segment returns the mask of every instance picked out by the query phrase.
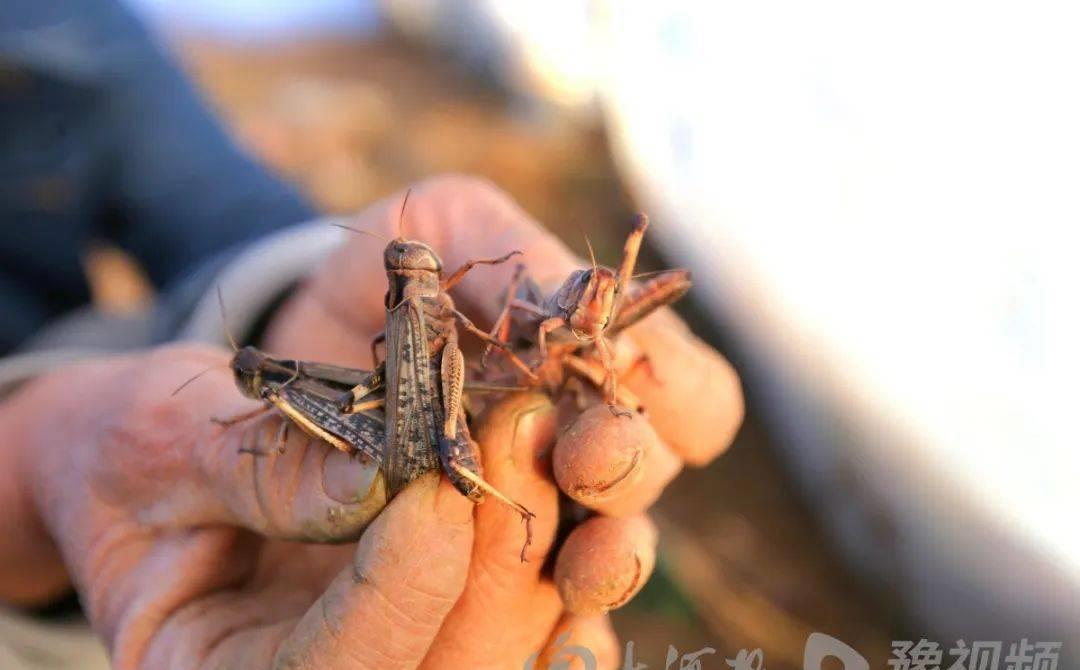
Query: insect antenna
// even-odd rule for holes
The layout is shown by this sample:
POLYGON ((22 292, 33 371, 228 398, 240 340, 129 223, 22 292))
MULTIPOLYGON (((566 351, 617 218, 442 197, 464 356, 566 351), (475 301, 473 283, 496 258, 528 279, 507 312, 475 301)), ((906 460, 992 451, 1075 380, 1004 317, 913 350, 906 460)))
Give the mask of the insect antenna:
POLYGON ((585 235, 585 240, 589 253, 593 271, 595 277, 598 268, 596 259, 594 251, 590 241, 587 235, 585 235))
POLYGON ((384 236, 383 236, 372 231, 354 228, 344 224, 338 223, 331 223, 330 225, 350 231, 354 233, 371 236, 384 242, 389 244, 390 240, 384 236))
POLYGON ((227 366, 225 366, 218 364, 209 367, 195 374, 180 385, 172 392, 170 397, 174 397, 189 385, 202 376, 207 373, 214 370, 220 369, 227 366))
POLYGON ((581 226, 575 223, 575 227, 577 227, 584 240, 589 253, 593 273, 595 277, 598 267, 593 247, 587 234, 581 226))
POLYGON ((405 232, 404 223, 406 206, 411 192, 411 188, 407 189, 404 197, 399 215, 398 224, 398 231, 399 239, 405 239, 405 232))
POLYGON ((657 275, 673 272, 673 270, 669 269, 663 269, 657 270, 644 272, 631 276, 630 279, 634 280, 657 275))
POLYGON ((229 344, 234 352, 239 350, 237 343, 230 329, 227 318, 224 299, 220 285, 219 284, 216 288, 218 303, 224 331, 229 344))

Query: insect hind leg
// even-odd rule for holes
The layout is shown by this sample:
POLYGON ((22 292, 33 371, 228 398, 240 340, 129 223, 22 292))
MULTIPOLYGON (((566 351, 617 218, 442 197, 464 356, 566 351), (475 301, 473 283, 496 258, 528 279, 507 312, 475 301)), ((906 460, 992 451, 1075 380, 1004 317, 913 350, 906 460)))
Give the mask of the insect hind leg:
POLYGON ((527 562, 526 552, 533 539, 532 522, 535 514, 484 480, 481 474, 477 457, 477 446, 466 437, 451 441, 441 436, 439 443, 439 455, 444 470, 456 488, 472 501, 480 504, 488 494, 520 515, 526 526, 526 538, 521 550, 520 556, 521 562, 527 562))

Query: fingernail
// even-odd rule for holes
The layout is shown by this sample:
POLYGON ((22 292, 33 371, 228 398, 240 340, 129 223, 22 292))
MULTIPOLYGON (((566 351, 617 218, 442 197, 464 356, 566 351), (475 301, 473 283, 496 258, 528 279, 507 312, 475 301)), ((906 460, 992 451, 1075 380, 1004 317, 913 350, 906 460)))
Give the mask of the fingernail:
POLYGON ((323 487, 326 494, 337 502, 351 504, 364 501, 370 493, 378 473, 378 466, 369 459, 360 459, 335 449, 328 453, 323 463, 323 487))
POLYGON ((643 477, 645 461, 659 440, 647 422, 639 416, 628 422, 623 418, 611 416, 606 406, 598 406, 584 412, 559 439, 554 452, 553 471, 558 484, 566 493, 579 502, 590 505, 617 498, 626 492, 634 489, 643 477))
POLYGON ((595 615, 621 607, 640 590, 651 574, 655 564, 655 529, 647 518, 619 519, 594 517, 571 532, 557 559, 553 577, 568 611, 582 615, 595 615))

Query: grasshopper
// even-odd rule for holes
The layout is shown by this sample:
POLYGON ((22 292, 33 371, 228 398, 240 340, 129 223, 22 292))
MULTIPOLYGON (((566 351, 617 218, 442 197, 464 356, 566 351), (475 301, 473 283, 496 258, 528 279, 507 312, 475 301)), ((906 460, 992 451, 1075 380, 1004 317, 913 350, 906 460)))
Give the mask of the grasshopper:
MULTIPOLYGON (((380 464, 378 489, 387 500, 384 465, 385 431, 384 399, 376 372, 313 362, 274 358, 253 346, 236 348, 234 343, 234 354, 229 363, 236 385, 243 395, 262 402, 262 407, 227 418, 213 418, 213 422, 226 427, 252 419, 274 409, 288 420, 282 422, 276 439, 277 451, 283 453, 289 424, 295 424, 311 436, 324 440, 332 446, 359 459, 380 464), (357 385, 365 385, 372 389, 365 402, 355 405, 350 413, 343 413, 339 407, 340 395, 357 385)), ((466 392, 502 392, 526 389, 468 382, 465 387, 466 392)), ((174 395, 204 373, 218 367, 214 366, 192 377, 174 391, 174 395)), ((243 448, 240 452, 266 456, 273 452, 243 448)))
MULTIPOLYGON (((312 436, 322 439, 343 452, 381 463, 385 420, 381 410, 385 401, 377 392, 381 386, 377 374, 370 371, 307 361, 275 358, 253 346, 239 347, 227 325, 224 302, 219 288, 217 296, 227 339, 234 353, 228 364, 236 385, 243 395, 263 402, 262 406, 229 418, 212 418, 215 423, 227 427, 256 417, 271 410, 276 410, 312 436), (365 385, 373 389, 366 402, 356 407, 355 417, 345 427, 333 402, 341 393, 358 385, 365 385)), ((289 421, 281 423, 276 442, 278 451, 284 451, 289 421)), ((190 378, 173 391, 174 396, 204 374, 218 367, 213 365, 190 378)), ((248 453, 262 455, 266 452, 244 449, 248 453)))
MULTIPOLYGON (((230 363, 236 385, 243 395, 264 402, 262 407, 225 419, 214 419, 215 423, 227 427, 275 409, 310 435, 322 439, 341 451, 365 460, 383 463, 385 420, 382 410, 384 401, 375 390, 353 414, 345 415, 338 411, 334 401, 343 390, 359 383, 370 384, 374 377, 372 372, 303 361, 276 359, 252 346, 246 346, 236 351, 230 363)), ((283 451, 289 423, 283 421, 276 442, 279 451, 283 451)), ((242 450, 257 455, 265 453, 252 450, 242 450)))
MULTIPOLYGON (((234 353, 228 364, 238 388, 244 396, 264 402, 262 407, 227 418, 213 418, 214 423, 227 427, 256 417, 275 408, 310 434, 324 440, 344 452, 381 462, 384 443, 385 418, 382 411, 385 401, 381 372, 317 362, 275 358, 253 346, 240 347, 226 325, 226 337, 234 353), (349 414, 339 411, 340 395, 358 387, 367 388, 364 402, 352 404, 349 414), (337 426, 341 430, 333 430, 328 426, 337 426), (342 421, 350 424, 341 429, 342 421)), ((466 393, 508 392, 527 388, 491 384, 470 380, 463 385, 466 393)), ((174 396, 200 376, 218 367, 213 366, 193 376, 175 390, 174 396)), ((288 425, 284 422, 277 441, 279 451, 283 448, 288 425)), ((219 288, 218 299, 223 321, 226 321, 224 301, 219 288)))
MULTIPOLYGON (((234 353, 229 363, 236 385, 244 396, 264 402, 259 408, 214 422, 226 427, 254 418, 275 409, 288 420, 281 423, 276 442, 278 451, 283 451, 290 423, 346 453, 379 465, 379 476, 372 487, 385 503, 419 475, 441 467, 460 491, 478 504, 488 492, 520 513, 527 523, 527 538, 521 553, 522 562, 531 540, 531 512, 503 495, 482 479, 478 450, 468 433, 461 397, 466 392, 509 392, 526 388, 464 381, 461 351, 448 349, 458 357, 452 362, 462 374, 450 378, 449 393, 455 393, 455 423, 441 422, 454 427, 453 433, 423 433, 418 429, 439 424, 439 407, 432 404, 432 396, 443 391, 428 384, 407 384, 421 401, 415 404, 408 393, 398 393, 399 404, 387 403, 387 390, 394 388, 394 376, 385 373, 396 368, 383 363, 375 372, 315 362, 274 358, 252 346, 239 347, 227 327, 226 334, 234 353), (389 426, 383 407, 390 409, 403 406, 408 419, 397 424, 409 426, 404 440, 392 441, 389 426), (423 441, 429 435, 435 435, 435 442, 423 441), (397 454, 391 447, 400 445, 397 454)), ((404 378, 411 381, 413 374, 442 374, 431 358, 418 358, 410 370, 406 356, 404 378)), ((443 340, 457 344, 453 319, 438 332, 443 340)), ((191 377, 174 391, 175 395, 216 365, 191 377)), ((459 278, 477 262, 473 262, 450 278, 459 278)), ((254 455, 266 455, 262 450, 241 449, 254 455)), ((415 340, 408 338, 404 348, 411 350, 415 340)), ((218 297, 224 320, 224 303, 219 290, 218 297)), ((387 338, 390 352, 395 351, 392 339, 387 338)), ((419 343, 426 350, 426 339, 419 343)))
MULTIPOLYGON (((478 447, 470 436, 462 402, 465 385, 465 361, 459 345, 458 324, 491 346, 500 347, 514 365, 535 380, 535 374, 500 341, 475 326, 455 305, 448 293, 475 265, 502 263, 521 252, 512 252, 500 258, 469 261, 444 279, 442 261, 431 247, 419 241, 406 239, 401 229, 408 197, 406 193, 399 218, 399 237, 389 240, 382 256, 389 284, 385 298, 386 330, 372 342, 373 352, 378 342, 385 341, 385 360, 377 366, 379 383, 385 387, 386 446, 383 453, 388 489, 392 496, 421 473, 440 467, 460 493, 479 504, 488 494, 516 511, 525 520, 527 537, 521 553, 522 560, 531 541, 531 512, 496 489, 483 479, 478 447)), ((340 408, 345 412, 353 412, 371 402, 368 397, 374 387, 369 383, 360 383, 340 398, 340 408)))
POLYGON ((592 264, 591 268, 573 271, 555 293, 545 299, 534 282, 520 278, 523 269, 520 265, 509 290, 512 295, 496 321, 492 333, 499 342, 508 342, 515 326, 528 339, 534 339, 539 353, 539 359, 533 369, 546 369, 545 379, 560 381, 563 367, 588 379, 596 386, 604 390, 608 407, 617 415, 630 416, 629 412, 617 409, 617 404, 641 408, 633 394, 618 388, 609 339, 636 323, 659 307, 676 301, 690 289, 691 279, 689 271, 678 269, 653 274, 649 280, 636 287, 630 285, 643 237, 648 225, 647 216, 639 214, 625 242, 622 260, 618 271, 597 264, 591 245, 586 238, 592 264), (600 366, 575 353, 592 344, 600 359, 600 366), (510 317, 513 309, 521 315, 516 320, 510 317), (559 366, 553 370, 548 361, 555 361, 559 366), (549 346, 549 336, 557 343, 549 346))

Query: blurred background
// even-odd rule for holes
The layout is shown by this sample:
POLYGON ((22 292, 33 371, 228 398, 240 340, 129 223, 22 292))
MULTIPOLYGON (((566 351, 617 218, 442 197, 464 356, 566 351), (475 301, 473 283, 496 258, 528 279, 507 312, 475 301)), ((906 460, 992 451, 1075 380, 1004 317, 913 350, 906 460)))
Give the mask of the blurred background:
MULTIPOLYGON (((129 0, 173 49, 236 140, 301 189, 326 213, 350 213, 417 178, 450 170, 485 175, 582 252, 579 228, 588 231, 601 261, 616 262, 632 211, 644 210, 654 219, 643 269, 680 265, 695 270, 696 287, 680 308, 699 334, 717 346, 739 367, 748 399, 749 416, 731 452, 707 469, 686 472, 658 505, 663 536, 659 569, 642 595, 614 616, 622 639, 635 641, 638 660, 661 668, 669 644, 684 652, 712 645, 726 658, 760 646, 769 669, 801 668, 807 635, 820 631, 852 645, 876 668, 885 666, 892 640, 931 638, 948 650, 959 639, 1064 641, 1066 658, 1080 640, 1079 442, 1073 426, 1077 374, 1076 245, 1080 143, 1075 16, 1066 8, 948 3, 617 3, 603 0, 532 3, 456 0, 129 0)), ((121 313, 146 303, 151 293, 137 266, 115 249, 99 248, 86 260, 98 306, 121 313)))

